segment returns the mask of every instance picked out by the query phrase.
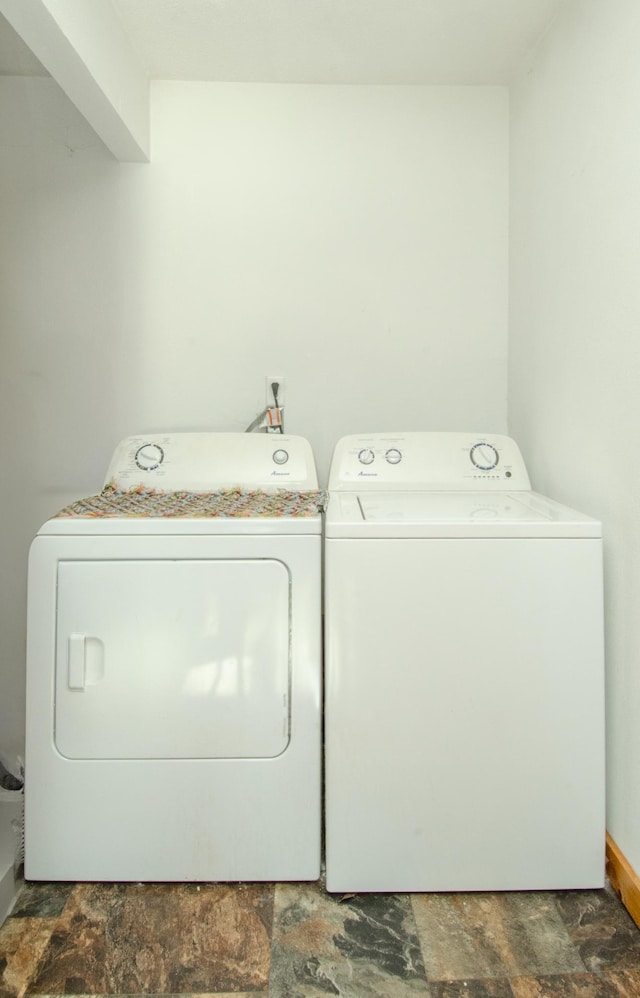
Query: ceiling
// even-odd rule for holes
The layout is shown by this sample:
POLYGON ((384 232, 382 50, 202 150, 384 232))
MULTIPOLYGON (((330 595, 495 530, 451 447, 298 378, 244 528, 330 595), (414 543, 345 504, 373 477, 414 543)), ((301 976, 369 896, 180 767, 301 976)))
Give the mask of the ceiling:
MULTIPOLYGON (((110 0, 137 57, 149 78, 183 80, 366 84, 479 85, 508 83, 522 60, 548 28, 564 0, 110 0)), ((0 72, 18 75, 41 75, 46 72, 6 21, 0 17, 0 72)))
POLYGON ((46 70, 2 15, 0 15, 0 75, 25 76, 34 76, 49 75, 46 70))

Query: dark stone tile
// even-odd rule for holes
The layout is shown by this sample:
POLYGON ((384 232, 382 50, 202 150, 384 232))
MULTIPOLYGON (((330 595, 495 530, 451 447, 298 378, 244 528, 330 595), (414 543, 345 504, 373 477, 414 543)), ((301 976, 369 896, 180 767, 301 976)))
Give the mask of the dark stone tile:
POLYGON ((607 925, 613 927, 620 924, 626 924, 630 917, 616 894, 609 887, 601 889, 557 891, 553 892, 557 905, 568 928, 574 934, 579 933, 583 935, 600 930, 607 925))
POLYGON ((507 978, 518 975, 536 975, 584 972, 584 967, 577 948, 572 941, 556 907, 554 897, 544 892, 451 894, 416 894, 412 901, 428 981, 479 980, 490 978, 507 978))
MULTIPOLYGON (((597 974, 587 973, 583 974, 516 978, 510 980, 513 998, 622 998, 626 998, 625 992, 618 990, 615 982, 597 974)), ((634 991, 627 993, 637 998, 638 992, 634 991)))
POLYGON ((342 904, 341 909, 344 913, 352 912, 343 922, 343 932, 334 938, 336 947, 348 961, 376 962, 385 973, 399 978, 424 973, 417 936, 413 924, 413 917, 408 898, 396 895, 386 895, 366 894, 357 896, 348 904, 342 904))
POLYGON ((100 921, 91 919, 83 914, 74 914, 64 927, 57 927, 52 933, 36 974, 27 987, 26 994, 49 994, 68 995, 108 993, 111 989, 107 977, 105 927, 100 921))
POLYGON ((570 936, 579 950, 586 969, 594 973, 640 967, 640 931, 612 889, 598 890, 561 892, 556 895, 556 903, 570 936))
POLYGON ((200 887, 177 885, 147 885, 147 889, 118 907, 108 919, 110 980, 113 991, 191 993, 260 990, 268 986, 270 961, 270 933, 273 905, 273 887, 257 885, 204 885, 200 887))
POLYGON ((637 998, 640 994, 640 967, 638 968, 620 971, 606 972, 602 975, 603 980, 615 987, 615 994, 616 998, 637 998))
POLYGON ((151 994, 171 998, 322 998, 333 994, 345 998, 587 998, 640 998, 640 933, 612 891, 589 891, 454 895, 359 895, 343 898, 327 895, 319 885, 76 884, 26 883, 11 916, 0 929, 0 998, 64 995, 110 998, 151 994))
POLYGON ((513 998, 513 992, 508 981, 504 979, 493 979, 471 980, 443 981, 431 982, 429 988, 431 998, 513 998))
POLYGON ((56 922, 51 919, 18 919, 9 917, 0 928, 0 998, 14 998, 23 994, 37 970, 41 958, 46 949, 56 922))
POLYGON ((270 985, 270 998, 319 998, 326 995, 339 995, 343 998, 366 998, 371 995, 398 998, 429 995, 409 898, 397 895, 357 895, 344 902, 324 892, 319 885, 281 885, 276 887, 270 985))
POLYGON ((77 884, 49 942, 35 980, 30 984, 27 994, 201 994, 265 990, 268 984, 273 893, 272 885, 116 884, 77 884))
POLYGON ((74 887, 73 883, 52 883, 32 881, 26 881, 11 913, 11 917, 20 918, 38 917, 43 918, 51 918, 60 916, 74 887))

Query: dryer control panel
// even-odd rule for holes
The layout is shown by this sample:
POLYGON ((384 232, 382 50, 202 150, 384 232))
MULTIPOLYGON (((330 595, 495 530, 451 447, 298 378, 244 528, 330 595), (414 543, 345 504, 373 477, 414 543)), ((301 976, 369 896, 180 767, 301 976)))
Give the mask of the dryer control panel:
POLYGON ((128 490, 140 487, 169 491, 210 492, 231 488, 274 490, 313 490, 318 488, 314 458, 308 441, 300 436, 233 433, 153 433, 148 435, 128 437, 119 444, 114 453, 105 480, 105 485, 112 484, 121 489, 128 490))
POLYGON ((499 434, 452 432, 391 432, 347 436, 339 440, 334 452, 329 479, 329 491, 359 491, 381 489, 385 491, 499 491, 530 490, 531 486, 520 450, 512 438, 499 434))

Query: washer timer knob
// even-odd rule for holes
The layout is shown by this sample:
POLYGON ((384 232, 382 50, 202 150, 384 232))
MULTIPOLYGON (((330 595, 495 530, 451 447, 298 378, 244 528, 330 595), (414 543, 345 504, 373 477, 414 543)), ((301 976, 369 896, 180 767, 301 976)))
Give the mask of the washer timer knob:
POLYGON ((359 451, 358 455, 358 459, 361 464, 365 465, 369 465, 373 463, 375 459, 375 454, 373 450, 369 448, 366 448, 359 451))
POLYGON ((480 470, 487 471, 494 469, 497 465, 499 461, 499 454, 496 448, 492 445, 485 442, 480 442, 472 446, 469 453, 470 459, 474 466, 480 470))
POLYGON ((402 459, 402 455, 401 451, 396 448, 391 448, 385 452, 385 457, 386 461, 391 465, 395 465, 400 463, 402 459))
POLYGON ((283 449, 277 449, 273 454, 273 461, 278 465, 283 465, 287 463, 289 459, 289 455, 287 451, 283 449))
POLYGON ((135 463, 141 470, 148 471, 152 471, 159 467, 163 462, 165 457, 163 449, 159 445, 151 443, 146 443, 139 447, 135 454, 135 463))

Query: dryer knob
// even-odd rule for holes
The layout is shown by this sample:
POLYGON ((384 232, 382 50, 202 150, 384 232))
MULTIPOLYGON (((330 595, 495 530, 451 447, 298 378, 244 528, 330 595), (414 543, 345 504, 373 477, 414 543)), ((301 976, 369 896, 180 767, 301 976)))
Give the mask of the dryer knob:
POLYGON ((289 459, 289 455, 287 451, 283 449, 279 449, 273 452, 273 461, 279 465, 283 465, 287 463, 289 459))
POLYGON ((386 461, 391 465, 395 465, 400 463, 402 459, 402 455, 401 451, 396 448, 390 448, 385 454, 386 461))
POLYGON ((135 454, 135 463, 141 470, 150 471, 154 470, 160 466, 163 462, 165 457, 163 449, 159 445, 151 443, 146 443, 139 447, 135 454))
POLYGON ((367 465, 372 464, 375 459, 375 452, 371 449, 367 448, 361 450, 358 454, 358 459, 361 464, 367 465))

